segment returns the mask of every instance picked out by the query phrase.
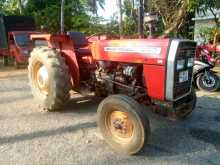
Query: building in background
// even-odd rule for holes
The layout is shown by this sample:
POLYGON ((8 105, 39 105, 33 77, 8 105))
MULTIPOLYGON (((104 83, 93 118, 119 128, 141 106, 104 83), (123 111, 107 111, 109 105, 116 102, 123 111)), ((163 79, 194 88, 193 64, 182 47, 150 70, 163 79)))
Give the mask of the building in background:
MULTIPOLYGON (((199 43, 205 42, 204 41, 204 39, 200 36, 199 32, 201 28, 206 27, 214 27, 215 25, 215 18, 211 11, 207 11, 206 13, 200 12, 201 13, 196 13, 194 18, 192 19, 195 21, 194 34, 194 40, 198 42, 199 43)), ((215 10, 213 11, 217 14, 217 18, 220 18, 220 10, 215 10)))

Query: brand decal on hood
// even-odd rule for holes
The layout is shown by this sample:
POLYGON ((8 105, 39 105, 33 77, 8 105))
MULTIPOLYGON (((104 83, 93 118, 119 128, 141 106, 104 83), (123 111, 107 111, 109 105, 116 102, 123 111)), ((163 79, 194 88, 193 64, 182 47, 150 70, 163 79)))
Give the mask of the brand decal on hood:
POLYGON ((161 52, 161 48, 159 47, 104 47, 104 51, 107 52, 123 53, 134 53, 149 54, 159 55, 161 52))

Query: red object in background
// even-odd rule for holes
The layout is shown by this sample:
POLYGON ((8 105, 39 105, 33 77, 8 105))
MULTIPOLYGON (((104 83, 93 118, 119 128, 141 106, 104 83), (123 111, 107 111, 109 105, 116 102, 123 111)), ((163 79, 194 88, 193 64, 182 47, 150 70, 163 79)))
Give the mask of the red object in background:
POLYGON ((205 62, 213 62, 217 65, 220 65, 220 44, 212 44, 208 43, 210 44, 202 44, 198 46, 197 47, 196 54, 196 58, 205 62), (216 57, 213 57, 213 54, 216 54, 216 57))
POLYGON ((34 46, 31 42, 30 38, 30 34, 36 33, 37 32, 25 31, 12 31, 14 32, 9 32, 7 36, 8 48, 1 48, 0 51, 0 56, 10 57, 14 58, 15 61, 20 64, 24 64, 28 62, 28 60, 30 53, 32 50, 34 46))
POLYGON ((6 16, 0 15, 0 35, 1 33, 0 42, 0 56, 3 56, 5 60, 4 60, 6 65, 8 61, 8 57, 12 57, 15 60, 16 64, 20 64, 27 63, 30 53, 32 50, 34 46, 31 41, 30 38, 30 34, 36 33, 36 29, 34 21, 34 19, 30 17, 22 16, 6 16))
POLYGON ((13 32, 9 32, 8 35, 8 48, 7 55, 15 59, 17 63, 27 63, 30 53, 32 50, 34 46, 31 41, 30 39, 30 35, 35 33, 37 32, 27 31, 15 31, 13 32))

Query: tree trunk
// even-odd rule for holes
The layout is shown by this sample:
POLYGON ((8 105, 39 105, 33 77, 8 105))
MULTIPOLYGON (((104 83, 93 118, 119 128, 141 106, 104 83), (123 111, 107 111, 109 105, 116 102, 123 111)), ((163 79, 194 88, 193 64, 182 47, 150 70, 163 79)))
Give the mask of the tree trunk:
POLYGON ((22 13, 23 15, 23 7, 22 0, 20 0, 16 1, 18 2, 18 7, 21 15, 22 13))
POLYGON ((121 39, 122 37, 123 30, 122 19, 122 1, 120 0, 118 0, 118 4, 119 16, 118 22, 119 24, 119 33, 121 39))
POLYGON ((138 14, 139 12, 138 17, 138 28, 139 38, 143 38, 144 33, 143 30, 144 30, 143 27, 144 13, 144 7, 143 0, 139 0, 139 10, 138 14))
POLYGON ((215 13, 211 7, 209 9, 214 17, 214 20, 217 27, 219 23, 218 21, 217 14, 218 13, 215 13))
POLYGON ((171 21, 173 22, 166 22, 165 20, 167 19, 165 18, 162 19, 165 21, 167 26, 165 26, 165 31, 164 31, 162 36, 160 37, 164 37, 168 36, 168 34, 174 31, 179 31, 177 30, 181 27, 180 24, 182 23, 183 19, 185 19, 187 13, 186 9, 188 4, 186 3, 184 3, 180 8, 177 13, 175 17, 173 17, 177 19, 173 20, 171 21))

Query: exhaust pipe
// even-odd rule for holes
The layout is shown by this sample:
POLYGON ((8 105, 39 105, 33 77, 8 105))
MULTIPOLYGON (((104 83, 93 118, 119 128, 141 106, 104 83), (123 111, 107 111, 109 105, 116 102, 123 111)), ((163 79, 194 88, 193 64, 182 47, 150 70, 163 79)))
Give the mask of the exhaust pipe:
POLYGON ((152 12, 150 13, 146 13, 144 18, 144 22, 147 23, 149 30, 149 34, 148 38, 155 38, 156 36, 155 37, 156 28, 156 24, 158 21, 158 14, 156 12, 152 12))

